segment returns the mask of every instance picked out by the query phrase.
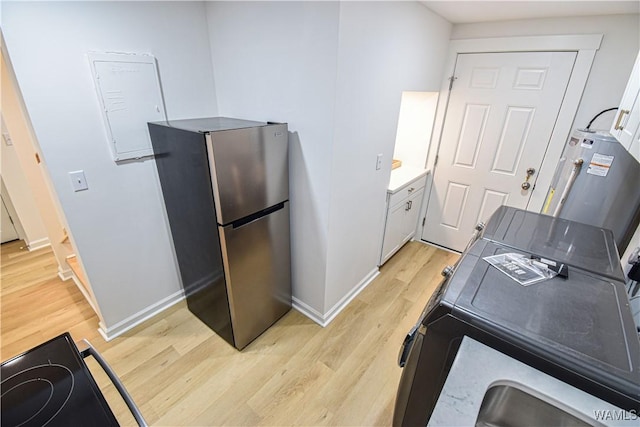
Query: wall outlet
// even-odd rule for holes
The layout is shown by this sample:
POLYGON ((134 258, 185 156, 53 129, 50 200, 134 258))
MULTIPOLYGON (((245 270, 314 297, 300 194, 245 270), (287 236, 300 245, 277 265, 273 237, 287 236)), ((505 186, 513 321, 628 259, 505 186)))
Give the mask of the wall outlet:
POLYGON ((74 191, 76 192, 88 189, 86 178, 83 170, 69 172, 69 174, 74 191))
POLYGON ((376 170, 380 170, 382 166, 382 162, 383 154, 379 154, 377 155, 376 170))

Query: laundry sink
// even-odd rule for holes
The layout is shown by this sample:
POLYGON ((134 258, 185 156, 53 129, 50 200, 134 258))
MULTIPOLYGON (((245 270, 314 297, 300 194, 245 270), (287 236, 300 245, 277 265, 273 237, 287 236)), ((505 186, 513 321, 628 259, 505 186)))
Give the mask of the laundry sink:
POLYGON ((484 396, 475 426, 480 427, 555 426, 561 427, 570 426, 583 427, 593 426, 598 424, 591 424, 580 419, 560 408, 531 394, 511 385, 494 385, 489 388, 484 396))

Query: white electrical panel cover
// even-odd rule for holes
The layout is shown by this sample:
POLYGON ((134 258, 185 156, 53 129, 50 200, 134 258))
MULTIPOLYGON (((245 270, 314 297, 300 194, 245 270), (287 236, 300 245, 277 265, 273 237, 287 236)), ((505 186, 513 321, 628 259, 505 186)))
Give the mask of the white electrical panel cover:
POLYGON ((88 56, 98 97, 103 114, 107 136, 114 161, 142 158, 153 154, 152 148, 147 126, 147 122, 166 120, 165 111, 155 58, 150 55, 114 53, 89 53, 88 56))

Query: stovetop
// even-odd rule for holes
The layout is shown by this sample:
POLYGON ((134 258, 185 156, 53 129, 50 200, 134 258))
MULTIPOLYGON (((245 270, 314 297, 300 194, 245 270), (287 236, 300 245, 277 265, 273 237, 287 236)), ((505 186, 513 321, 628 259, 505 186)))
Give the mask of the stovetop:
POLYGON ((2 363, 0 370, 0 390, 1 426, 7 426, 117 426, 118 423, 68 332, 55 338, 2 363))

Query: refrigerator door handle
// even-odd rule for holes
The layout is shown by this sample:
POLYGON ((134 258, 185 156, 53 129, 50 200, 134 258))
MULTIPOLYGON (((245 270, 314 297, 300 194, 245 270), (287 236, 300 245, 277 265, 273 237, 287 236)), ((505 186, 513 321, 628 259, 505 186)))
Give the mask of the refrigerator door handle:
POLYGON ((238 228, 256 220, 280 210, 284 208, 284 202, 275 205, 240 219, 233 222, 231 224, 233 228, 238 228))

